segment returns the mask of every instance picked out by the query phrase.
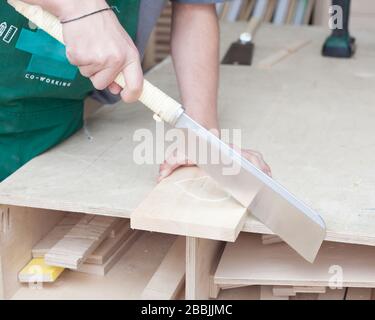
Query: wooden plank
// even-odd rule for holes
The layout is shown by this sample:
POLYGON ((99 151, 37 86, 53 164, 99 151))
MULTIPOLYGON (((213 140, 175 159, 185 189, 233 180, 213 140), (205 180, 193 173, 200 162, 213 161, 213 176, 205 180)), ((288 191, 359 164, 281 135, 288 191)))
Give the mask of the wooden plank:
POLYGON ((227 284, 272 285, 283 286, 303 286, 326 287, 332 286, 357 287, 371 288, 375 286, 375 247, 328 242, 324 242, 314 264, 307 263, 285 244, 280 244, 273 246, 264 246, 261 241, 261 237, 256 235, 241 233, 236 243, 228 243, 225 249, 215 275, 215 284, 227 284))
POLYGON ((347 288, 339 289, 333 289, 327 288, 326 292, 324 293, 320 293, 318 296, 318 300, 344 300, 345 298, 347 288))
POLYGON ((289 300, 289 296, 275 296, 273 293, 273 287, 271 286, 261 286, 260 291, 260 300, 289 300))
MULTIPOLYGON (((111 232, 107 239, 104 240, 100 245, 85 261, 86 263, 99 264, 103 264, 118 248, 124 239, 131 234, 127 234, 130 228, 130 223, 127 219, 118 223, 111 232)), ((65 236, 82 218, 83 214, 67 214, 61 222, 57 225, 42 239, 33 247, 32 254, 34 258, 43 257, 47 254, 47 252, 65 236)))
POLYGON ((298 287, 294 287, 293 289, 295 293, 326 293, 327 289, 326 287, 312 286, 296 286, 298 287))
POLYGON ((83 214, 67 213, 59 223, 44 237, 32 248, 32 254, 33 258, 39 258, 44 257, 47 252, 59 241, 83 218, 83 214))
POLYGON ((143 233, 130 249, 113 267, 104 277, 65 270, 55 284, 50 285, 46 284, 41 289, 36 290, 27 286, 22 286, 11 298, 15 300, 139 300, 143 291, 149 280, 156 271, 174 240, 173 236, 166 235, 155 233, 143 233))
POLYGON ((111 236, 104 240, 95 250, 92 254, 88 256, 84 263, 91 264, 96 264, 101 265, 106 263, 109 258, 113 255, 122 244, 125 241, 132 235, 130 228, 130 221, 123 222, 119 223, 119 227, 116 227, 115 232, 115 236, 111 236))
POLYGON ((186 258, 186 299, 193 300, 208 299, 210 295, 210 276, 214 273, 222 252, 223 247, 223 243, 219 241, 187 237, 186 258))
POLYGON ((279 297, 288 297, 295 296, 296 294, 293 287, 289 286, 274 286, 272 290, 273 295, 279 297))
POLYGON ((331 5, 331 1, 329 0, 317 0, 315 2, 313 23, 316 25, 320 25, 325 27, 327 28, 328 27, 329 15, 329 6, 331 5))
POLYGON ((372 289, 370 288, 348 288, 347 291, 345 298, 345 300, 371 300, 372 293, 372 289))
POLYGON ((146 287, 142 294, 142 299, 147 300, 170 300, 175 299, 183 287, 185 281, 186 255, 185 251, 186 247, 186 242, 184 237, 178 237, 170 249, 157 270, 146 287))
POLYGON ((286 23, 288 24, 292 24, 293 21, 296 13, 297 1, 298 0, 290 0, 289 8, 288 11, 286 19, 286 23))
POLYGON ((45 262, 49 265, 65 267, 66 268, 77 269, 94 250, 101 244, 104 239, 108 237, 115 224, 120 220, 118 218, 97 216, 88 216, 81 219, 79 223, 74 226, 66 235, 51 248, 45 256, 45 262))
POLYGON ((161 182, 150 194, 133 213, 131 217, 131 226, 136 229, 161 232, 186 236, 220 240, 227 241, 235 241, 239 233, 242 229, 247 215, 247 210, 238 203, 224 191, 210 178, 199 169, 195 167, 178 169, 174 174, 161 182), (173 197, 169 196, 173 193, 173 197))
POLYGON ((125 240, 111 256, 101 265, 96 264, 82 263, 75 271, 94 275, 105 276, 111 269, 122 257, 126 252, 130 250, 139 237, 141 236, 142 232, 137 230, 132 230, 128 232, 128 236, 125 240))
POLYGON ((316 0, 307 0, 307 6, 305 10, 304 18, 303 23, 305 24, 309 24, 312 16, 312 12, 314 11, 315 3, 316 0))
POLYGON ((277 0, 269 0, 268 3, 269 1, 267 8, 264 19, 265 22, 271 22, 274 14, 277 3, 277 0))
POLYGON ((239 18, 241 20, 245 20, 245 21, 249 20, 251 13, 254 7, 254 6, 258 0, 247 0, 244 6, 241 11, 239 18))
POLYGON ((306 46, 311 43, 311 40, 305 39, 307 40, 301 40, 297 41, 278 51, 272 54, 261 61, 257 64, 257 67, 263 69, 268 69, 272 67, 283 60, 287 58, 291 55, 297 52, 306 46))

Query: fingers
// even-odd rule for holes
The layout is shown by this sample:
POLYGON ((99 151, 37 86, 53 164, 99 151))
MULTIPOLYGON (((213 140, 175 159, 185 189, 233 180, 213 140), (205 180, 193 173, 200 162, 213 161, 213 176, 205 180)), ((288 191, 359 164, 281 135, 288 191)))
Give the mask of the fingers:
POLYGON ((143 88, 143 73, 140 61, 138 57, 133 60, 123 69, 123 73, 125 81, 125 89, 121 92, 121 96, 124 101, 129 103, 134 102, 138 100, 142 92, 143 88))
POLYGON ((183 156, 178 156, 174 155, 169 158, 161 165, 160 164, 158 182, 159 182, 171 175, 175 170, 181 167, 189 167, 194 166, 194 164, 183 156))
POLYGON ((117 83, 113 82, 114 83, 110 84, 108 88, 111 93, 115 95, 119 95, 121 93, 122 89, 117 83))
POLYGON ((264 161, 263 156, 262 154, 256 151, 252 150, 242 150, 242 155, 246 158, 258 168, 271 177, 272 177, 272 174, 271 169, 268 164, 264 161))
POLYGON ((91 76, 90 79, 94 86, 97 90, 103 90, 110 86, 109 85, 113 83, 116 78, 118 74, 117 70, 113 68, 106 68, 102 70, 91 76))

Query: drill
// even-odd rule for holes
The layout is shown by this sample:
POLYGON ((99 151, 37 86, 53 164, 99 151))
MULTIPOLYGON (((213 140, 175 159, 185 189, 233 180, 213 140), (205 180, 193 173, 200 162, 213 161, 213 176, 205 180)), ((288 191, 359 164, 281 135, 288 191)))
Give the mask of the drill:
POLYGON ((355 38, 351 37, 349 31, 349 21, 351 0, 332 0, 332 6, 339 6, 342 8, 343 16, 343 29, 334 29, 331 34, 327 39, 324 44, 322 52, 323 56, 330 57, 344 58, 348 58, 352 57, 355 52, 356 47, 355 44, 355 38))

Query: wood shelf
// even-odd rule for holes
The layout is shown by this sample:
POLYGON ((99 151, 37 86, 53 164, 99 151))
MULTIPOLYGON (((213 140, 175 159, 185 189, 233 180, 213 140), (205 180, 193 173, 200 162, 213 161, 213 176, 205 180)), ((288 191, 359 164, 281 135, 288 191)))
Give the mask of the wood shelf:
POLYGON ((173 236, 157 233, 149 233, 145 232, 132 247, 109 272, 106 276, 97 276, 66 270, 56 282, 51 284, 44 284, 42 289, 31 288, 27 285, 23 285, 11 298, 17 300, 42 299, 50 300, 67 299, 82 299, 86 300, 97 299, 111 299, 115 300, 128 299, 140 299, 142 292, 157 269, 175 238, 173 236))

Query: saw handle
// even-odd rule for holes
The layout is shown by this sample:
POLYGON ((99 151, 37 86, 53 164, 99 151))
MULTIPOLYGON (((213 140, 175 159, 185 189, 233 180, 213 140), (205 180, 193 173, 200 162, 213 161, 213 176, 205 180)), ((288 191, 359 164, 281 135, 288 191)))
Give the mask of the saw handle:
MULTIPOLYGON (((183 111, 181 104, 176 101, 146 80, 144 81, 142 94, 138 100, 151 110, 164 121, 172 125, 174 124, 183 111)), ((62 26, 59 20, 54 16, 41 8, 41 7, 27 4, 19 0, 8 0, 8 3, 16 9, 21 14, 27 18, 40 28, 62 43, 64 43, 63 37, 62 26)), ((126 83, 123 74, 119 74, 116 79, 115 82, 125 89, 126 89, 126 83)))

